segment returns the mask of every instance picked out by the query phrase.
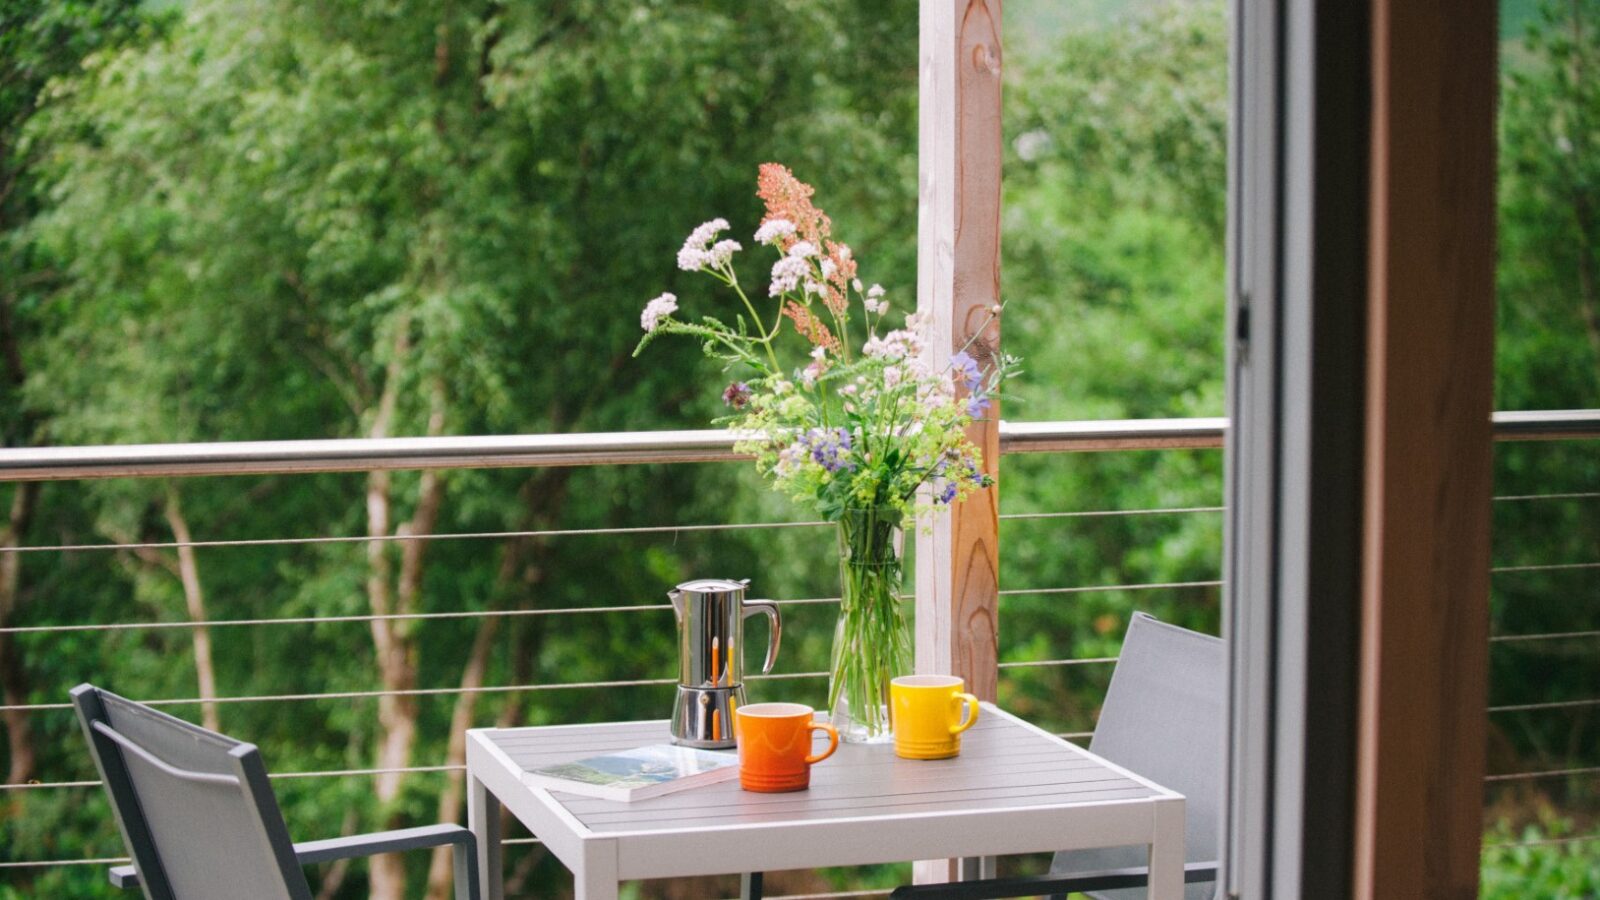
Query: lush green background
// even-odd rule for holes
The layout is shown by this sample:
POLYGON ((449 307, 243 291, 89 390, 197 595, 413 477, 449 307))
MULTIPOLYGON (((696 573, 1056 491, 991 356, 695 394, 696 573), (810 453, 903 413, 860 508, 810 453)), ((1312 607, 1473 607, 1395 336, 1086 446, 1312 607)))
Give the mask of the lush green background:
MULTIPOLYGON (((307 0, 196 0, 193 4, 20 0, 0 13, 0 427, 7 445, 699 428, 715 411, 723 377, 686 344, 629 359, 643 301, 666 289, 695 304, 715 296, 671 265, 681 236, 715 214, 753 230, 755 165, 779 159, 812 183, 864 268, 903 310, 914 303, 916 16, 911 0, 321 4, 307 0)), ((801 528, 444 539, 415 554, 348 543, 202 549, 193 556, 208 617, 217 620, 366 614, 378 603, 428 612, 640 607, 634 611, 413 621, 387 631, 405 663, 380 677, 372 631, 361 621, 210 628, 217 692, 221 697, 458 686, 480 659, 483 683, 539 689, 479 695, 470 708, 448 693, 384 710, 372 699, 220 704, 222 728, 258 742, 279 773, 374 767, 389 716, 416 720, 407 766, 443 763, 455 724, 571 722, 664 714, 668 688, 559 689, 561 683, 663 678, 674 671, 666 586, 694 574, 751 575, 759 592, 790 600, 828 597, 837 589, 828 530, 801 528)), ((1005 341, 1028 368, 1004 406, 1009 419, 1128 418, 1222 414, 1227 22, 1221 1, 1007 3, 1005 341)), ((1 489, 11 540, 29 546, 339 535, 530 531, 806 521, 807 513, 764 491, 744 465, 707 465, 409 474, 117 481, 1 489)), ((1221 454, 1178 451, 1008 458, 1002 474, 1002 658, 1009 663, 1112 656, 1132 609, 1213 631, 1219 614, 1221 454), (1197 587, 1027 592, 1180 581, 1197 587)), ((1599 168, 1600 3, 1505 2, 1498 408, 1600 407, 1599 168)), ((14 582, 0 570, 0 626, 190 620, 180 557, 171 549, 23 553, 14 582)), ((6 703, 59 703, 83 679, 141 698, 199 695, 189 628, 0 635, 6 703)), ((276 783, 293 832, 304 837, 460 816, 449 774, 419 771, 381 789, 371 776, 283 779, 276 783)), ((0 792, 0 862, 122 855, 98 788, 46 788, 0 792)), ((1491 772, 1511 773, 1600 766, 1600 710, 1590 706, 1491 715, 1491 772)), ((1500 500, 1494 553, 1499 567, 1596 561, 1600 500, 1500 500)), ((1501 572, 1494 577, 1496 635, 1600 630, 1600 579, 1594 569, 1501 572)), ((1592 774, 1496 782, 1489 790, 1491 844, 1595 833, 1600 783, 1592 774)), ((1600 663, 1593 638, 1494 644, 1493 704, 1593 699, 1600 663)), ((1006 668, 1002 703, 1064 733, 1091 730, 1108 665, 1006 668)), ((1490 850, 1485 888, 1493 896, 1582 896, 1595 891, 1593 842, 1490 850)), ((4 761, 12 780, 62 781, 93 777, 68 711, 7 717, 4 761)), ((1496 493, 1506 496, 1600 491, 1600 454, 1582 445, 1502 445, 1496 493)), ((97 866, 0 870, 0 897, 109 895, 97 866)), ((783 674, 823 669, 833 610, 826 603, 788 604, 783 674)), ((895 884, 904 867, 777 875, 780 891, 895 884)), ((566 890, 563 872, 536 848, 512 849, 513 882, 529 897, 566 890)), ((372 890, 363 867, 312 873, 325 896, 356 897, 372 890)), ((822 680, 756 684, 754 693, 821 702, 822 680)), ((733 889, 727 882, 645 884, 644 895, 694 897, 733 889)), ((407 859, 407 895, 423 895, 428 859, 407 859)))

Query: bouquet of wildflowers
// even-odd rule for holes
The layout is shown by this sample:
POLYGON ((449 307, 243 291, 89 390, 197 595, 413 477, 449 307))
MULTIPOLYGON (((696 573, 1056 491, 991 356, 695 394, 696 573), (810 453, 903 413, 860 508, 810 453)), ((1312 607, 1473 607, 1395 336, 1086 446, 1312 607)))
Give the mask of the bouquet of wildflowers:
POLYGON ((931 503, 948 505, 989 484, 978 450, 966 437, 966 427, 986 413, 999 383, 1014 370, 1014 360, 1004 356, 987 375, 965 350, 952 355, 949 366, 937 370, 925 360, 926 320, 894 310, 881 285, 863 286, 850 246, 832 239, 830 218, 810 202, 814 190, 779 164, 761 166, 758 193, 767 209, 753 240, 777 251, 765 299, 754 302, 733 267, 740 243, 720 237, 730 225, 716 218, 696 228, 677 255, 680 269, 706 274, 730 288, 740 302, 730 321, 708 314, 691 321, 678 317, 677 297, 667 292, 649 302, 640 320, 646 333, 635 355, 661 334, 682 334, 702 339, 707 354, 724 360, 736 376, 722 394, 733 415, 721 420, 746 436, 737 449, 756 455, 758 468, 789 496, 813 504, 825 520, 839 521, 846 509, 885 508, 911 512, 921 485, 932 483, 931 503), (785 365, 786 343, 801 345, 807 356, 785 365))
POLYGON ((895 310, 881 285, 864 286, 851 247, 832 238, 830 218, 810 201, 814 191, 779 164, 761 165, 757 191, 767 210, 753 240, 776 251, 765 296, 752 299, 733 266, 742 244, 723 237, 729 222, 716 218, 694 229, 677 255, 678 267, 721 281, 738 299, 731 316, 678 317, 677 297, 667 292, 648 302, 640 320, 645 333, 634 355, 662 334, 682 334, 701 340, 708 355, 724 360, 733 378, 721 395, 731 414, 721 420, 743 435, 735 449, 755 455, 759 470, 787 495, 813 505, 823 518, 839 524, 844 611, 835 645, 835 675, 830 706, 844 693, 856 699, 875 695, 910 664, 909 635, 897 604, 900 574, 897 528, 918 505, 919 488, 932 486, 923 505, 949 505, 992 483, 965 429, 985 414, 1001 381, 1015 371, 1015 359, 1001 356, 986 374, 964 347, 943 367, 932 366, 925 353, 928 320, 895 310))

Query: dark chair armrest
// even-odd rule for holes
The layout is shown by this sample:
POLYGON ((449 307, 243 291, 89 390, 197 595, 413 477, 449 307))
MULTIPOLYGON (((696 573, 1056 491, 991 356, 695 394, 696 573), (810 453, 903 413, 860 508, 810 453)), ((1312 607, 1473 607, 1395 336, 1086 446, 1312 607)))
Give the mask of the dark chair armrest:
MULTIPOLYGON (((293 846, 300 865, 308 865, 355 857, 449 845, 465 845, 469 852, 476 850, 476 838, 469 830, 453 823, 426 826, 298 843, 293 846)), ((110 868, 109 881, 116 887, 127 890, 140 889, 141 883, 133 864, 110 868)))
MULTIPOLYGON (((890 894, 891 900, 1000 900, 1004 898, 1030 897, 1147 886, 1149 872, 1143 867, 1082 873, 1004 878, 975 881, 898 887, 890 894)), ((1185 864, 1184 883, 1213 882, 1217 876, 1217 865, 1214 861, 1185 864)))
POLYGON ((141 883, 134 866, 132 864, 113 867, 109 870, 110 883, 115 887, 126 890, 135 890, 141 888, 141 883))
POLYGON ((308 865, 342 859, 449 845, 465 844, 469 849, 476 847, 475 837, 469 830, 454 824, 432 825, 298 843, 293 846, 300 865, 308 865))

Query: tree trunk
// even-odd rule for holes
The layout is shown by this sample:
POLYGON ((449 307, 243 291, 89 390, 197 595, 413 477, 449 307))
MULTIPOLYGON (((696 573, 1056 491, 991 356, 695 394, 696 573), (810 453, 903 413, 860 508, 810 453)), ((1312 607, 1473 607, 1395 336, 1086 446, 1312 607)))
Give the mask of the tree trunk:
MULTIPOLYGON (((206 604, 190 530, 183 512, 179 493, 176 488, 170 488, 165 509, 165 517, 177 543, 178 573, 185 597, 187 611, 191 621, 201 623, 207 622, 206 604)), ((203 623, 190 628, 200 698, 205 701, 202 705, 202 725, 214 731, 221 731, 218 707, 214 700, 218 696, 209 627, 203 623)))
MULTIPOLYGON (((491 616, 481 620, 461 681, 463 692, 457 697, 450 725, 446 765, 461 766, 465 758, 465 731, 473 725, 477 702, 481 695, 476 689, 483 685, 488 656, 501 622, 499 617, 491 616)), ((449 900, 453 891, 453 853, 447 846, 433 850, 428 877, 427 900, 449 900)), ((453 823, 459 821, 463 796, 464 771, 449 771, 438 805, 438 821, 453 823)))
MULTIPOLYGON (((416 696, 404 693, 416 689, 419 655, 413 620, 374 619, 371 629, 384 693, 378 704, 380 733, 377 745, 376 769, 384 770, 374 777, 382 828, 401 828, 403 818, 397 804, 407 774, 400 770, 411 766, 418 719, 416 696)), ((390 560, 389 531, 392 515, 392 478, 387 471, 374 471, 367 480, 368 537, 381 538, 368 542, 368 596, 373 615, 406 615, 418 610, 428 541, 399 541, 400 566, 397 578, 390 560)), ((423 536, 433 533, 444 494, 444 481, 439 472, 430 470, 421 474, 417 506, 411 519, 394 532, 401 536, 423 536)), ((401 322, 378 409, 369 434, 373 437, 387 437, 396 406, 402 371, 409 348, 406 324, 401 322)), ((369 869, 372 900, 403 900, 407 878, 402 857, 393 854, 374 856, 369 869)), ((427 434, 434 437, 443 432, 447 402, 442 384, 435 384, 431 394, 427 434)))
MULTIPOLYGON (((20 601, 20 581, 21 555, 10 550, 20 546, 31 521, 40 485, 36 481, 16 484, 6 528, 0 535, 0 627, 10 626, 20 601)), ((20 784, 34 778, 37 757, 31 733, 31 722, 25 709, 7 709, 4 714, 9 756, 7 783, 20 784)), ((28 685, 19 650, 12 634, 0 633, 0 695, 8 707, 28 703, 28 685)))

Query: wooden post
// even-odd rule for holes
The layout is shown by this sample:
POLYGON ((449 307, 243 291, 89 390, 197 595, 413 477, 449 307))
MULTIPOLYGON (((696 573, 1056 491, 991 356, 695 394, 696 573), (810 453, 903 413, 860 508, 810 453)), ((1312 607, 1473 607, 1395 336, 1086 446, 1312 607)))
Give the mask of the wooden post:
POLYGON ((1365 548, 1362 575, 1362 664, 1353 894, 1363 898, 1463 898, 1477 895, 1485 757, 1491 473, 1491 421, 1494 297, 1496 10, 1492 0, 1374 0, 1366 444, 1365 548))
MULTIPOLYGON (((920 12, 918 310, 932 319, 930 361, 944 367, 954 351, 976 336, 968 352, 982 365, 989 366, 999 351, 999 325, 987 311, 999 301, 1001 168, 1001 0, 921 0, 920 12)), ((954 510, 938 514, 930 529, 919 529, 916 538, 916 668, 919 673, 958 674, 978 697, 993 701, 997 695, 998 487, 976 493, 954 510)), ((991 475, 997 474, 999 458, 999 405, 969 432, 991 475)), ((944 882, 957 877, 954 860, 917 862, 914 875, 917 883, 944 882)))
MULTIPOLYGON (((999 326, 988 310, 999 301, 999 232, 1002 147, 1000 94, 1001 84, 1001 0, 923 0, 921 6, 918 309, 932 319, 931 362, 941 367, 982 328, 968 351, 981 365, 990 366, 999 350, 999 326)), ((968 689, 986 701, 997 698, 998 488, 976 493, 951 512, 938 515, 930 530, 919 530, 916 548, 916 667, 919 672, 956 674, 967 680, 968 689)), ((983 452, 987 472, 997 474, 999 457, 998 406, 991 408, 988 420, 974 425, 970 435, 983 452)))

